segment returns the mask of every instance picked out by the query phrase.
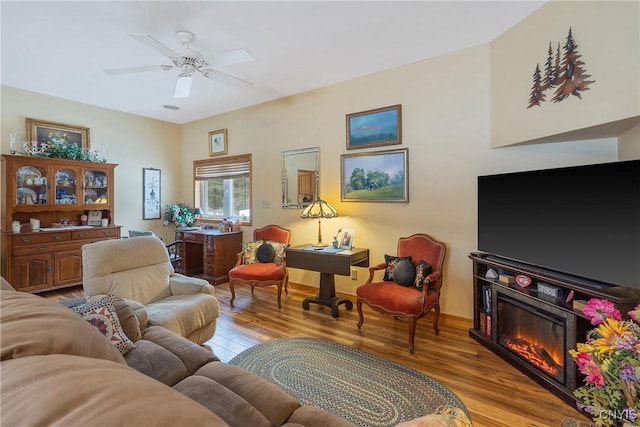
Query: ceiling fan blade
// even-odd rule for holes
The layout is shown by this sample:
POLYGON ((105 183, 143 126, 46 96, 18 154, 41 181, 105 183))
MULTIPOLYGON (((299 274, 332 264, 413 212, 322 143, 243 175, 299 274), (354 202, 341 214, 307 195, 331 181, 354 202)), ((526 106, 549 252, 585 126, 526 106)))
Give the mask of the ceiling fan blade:
POLYGON ((251 61, 255 60, 254 59, 250 52, 242 48, 238 48, 220 54, 215 56, 212 60, 212 64, 217 67, 251 61))
POLYGON ((116 75, 133 73, 150 71, 163 70, 170 70, 176 67, 172 65, 155 65, 153 66, 148 66, 130 67, 104 70, 104 72, 110 75, 116 75))
POLYGON ((247 85, 254 86, 253 83, 234 76, 229 75, 216 70, 210 69, 205 69, 200 71, 204 77, 208 79, 235 86, 240 86, 244 87, 247 85))
POLYGON ((192 83, 193 79, 193 74, 189 73, 181 73, 178 77, 176 83, 174 94, 174 98, 185 98, 189 97, 192 83))
POLYGON ((179 58, 180 55, 151 36, 146 34, 138 33, 129 33, 129 35, 144 44, 162 54, 170 58, 179 58))

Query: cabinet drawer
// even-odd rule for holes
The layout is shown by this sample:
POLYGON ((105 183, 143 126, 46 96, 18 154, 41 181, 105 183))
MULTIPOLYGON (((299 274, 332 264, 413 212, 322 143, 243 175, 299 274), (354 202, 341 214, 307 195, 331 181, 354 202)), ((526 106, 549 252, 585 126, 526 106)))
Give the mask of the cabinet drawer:
POLYGON ((80 242, 70 242, 64 243, 42 242, 42 243, 20 246, 14 248, 13 253, 14 256, 21 256, 32 255, 40 253, 44 253, 60 251, 67 250, 80 250, 81 246, 82 246, 80 242))
POLYGON ((114 238, 118 237, 118 229, 114 228, 98 228, 94 229, 86 229, 74 231, 72 233, 72 240, 90 240, 110 238, 114 238))
POLYGON ((205 235, 201 234, 182 233, 182 240, 191 242, 202 243, 204 242, 204 236, 205 235))
POLYGON ((31 245, 45 243, 51 243, 67 241, 71 240, 71 235, 68 231, 66 232, 46 232, 27 234, 19 236, 17 235, 12 236, 12 239, 14 246, 18 246, 31 245))

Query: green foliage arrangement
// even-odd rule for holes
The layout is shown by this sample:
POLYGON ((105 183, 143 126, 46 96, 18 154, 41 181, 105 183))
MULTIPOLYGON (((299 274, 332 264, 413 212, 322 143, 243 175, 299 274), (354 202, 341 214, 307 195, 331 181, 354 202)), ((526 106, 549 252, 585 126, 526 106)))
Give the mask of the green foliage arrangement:
POLYGON ((173 204, 167 204, 163 210, 162 217, 163 215, 163 224, 166 226, 174 222, 178 226, 191 226, 196 220, 193 207, 192 209, 185 201, 180 201, 173 204))

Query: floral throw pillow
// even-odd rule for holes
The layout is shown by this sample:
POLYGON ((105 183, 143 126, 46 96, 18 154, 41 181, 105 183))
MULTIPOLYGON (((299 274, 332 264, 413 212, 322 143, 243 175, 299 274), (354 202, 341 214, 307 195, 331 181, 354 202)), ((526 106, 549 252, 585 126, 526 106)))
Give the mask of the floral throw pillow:
POLYGON ((416 267, 416 273, 415 278, 414 285, 418 290, 422 290, 424 280, 428 275, 432 273, 433 269, 431 265, 427 262, 423 260, 420 260, 416 267))
POLYGON ((257 255, 257 251, 264 241, 261 240, 254 241, 243 243, 242 247, 243 255, 243 264, 250 264, 258 262, 257 255))
POLYGON ((275 254, 273 262, 277 264, 283 264, 285 256, 285 251, 288 245, 285 243, 274 241, 268 241, 266 242, 270 244, 274 247, 275 253, 275 254))
POLYGON ((72 307, 72 310, 82 317, 88 322, 94 326, 124 355, 125 355, 137 346, 127 337, 122 328, 116 312, 114 296, 105 295, 89 299, 85 304, 72 307))
POLYGON ((386 266, 384 275, 383 280, 386 281, 395 281, 394 276, 394 271, 400 261, 406 259, 411 262, 411 256, 405 257, 400 257, 388 255, 385 254, 385 260, 386 266))

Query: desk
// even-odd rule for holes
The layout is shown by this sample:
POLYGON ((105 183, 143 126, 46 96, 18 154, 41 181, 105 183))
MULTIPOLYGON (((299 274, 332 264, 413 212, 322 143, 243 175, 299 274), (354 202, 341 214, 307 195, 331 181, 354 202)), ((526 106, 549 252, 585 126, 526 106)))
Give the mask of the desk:
POLYGON ((180 240, 184 243, 180 247, 180 254, 182 258, 180 270, 183 274, 190 276, 200 276, 214 285, 228 282, 228 273, 236 264, 237 255, 242 249, 242 231, 222 232, 216 229, 186 228, 177 228, 176 233, 176 240, 180 240))
POLYGON ((320 272, 320 282, 318 296, 307 298, 303 301, 303 308, 308 311, 310 303, 320 304, 331 308, 331 315, 335 318, 339 317, 338 305, 345 304, 348 311, 353 308, 353 303, 348 299, 336 297, 334 274, 350 276, 352 266, 369 267, 369 249, 361 248, 354 248, 350 250, 344 250, 337 252, 332 248, 317 250, 307 244, 286 249, 286 262, 288 267, 297 268, 320 272))

